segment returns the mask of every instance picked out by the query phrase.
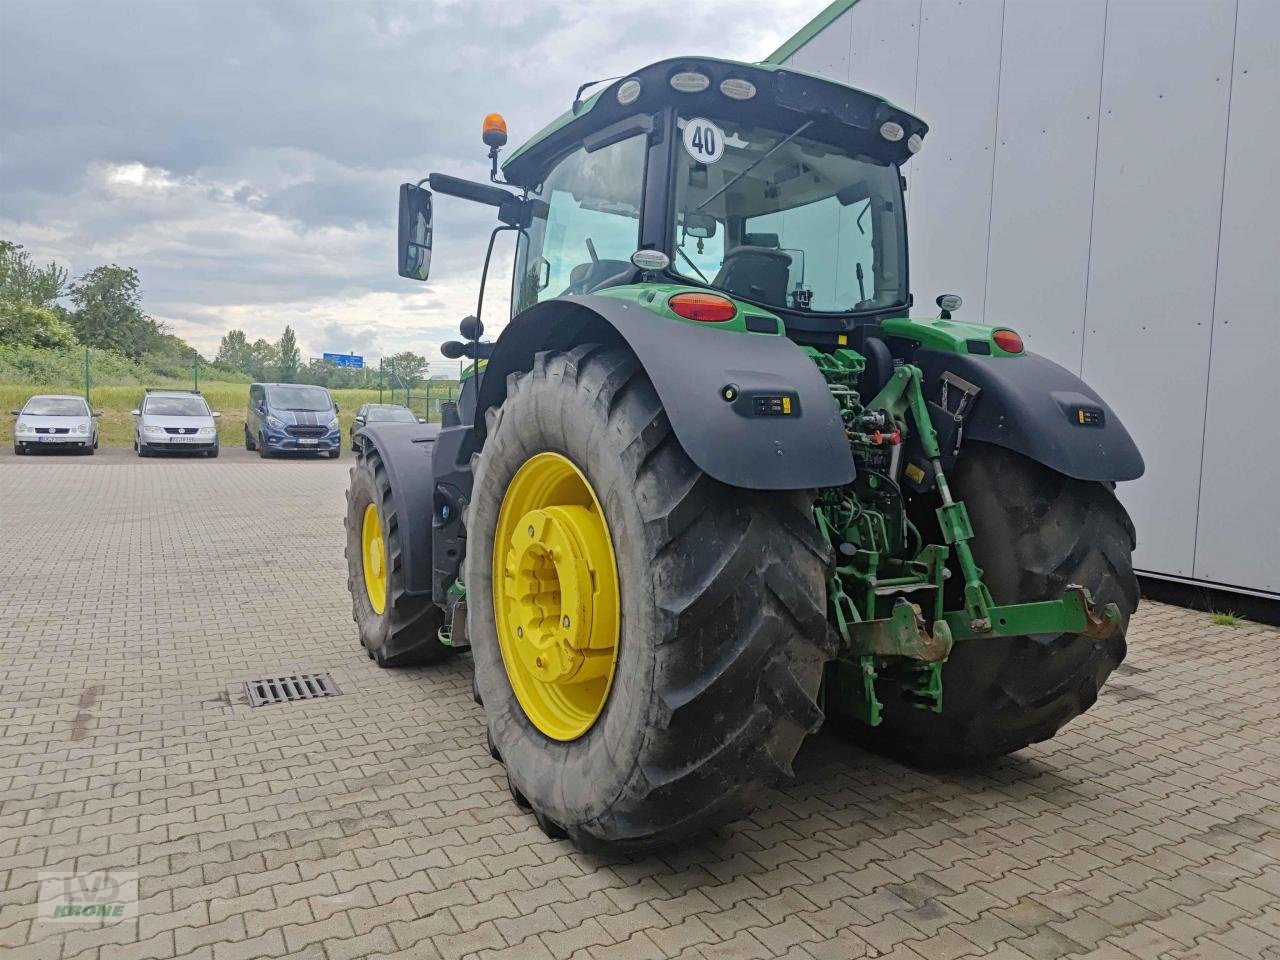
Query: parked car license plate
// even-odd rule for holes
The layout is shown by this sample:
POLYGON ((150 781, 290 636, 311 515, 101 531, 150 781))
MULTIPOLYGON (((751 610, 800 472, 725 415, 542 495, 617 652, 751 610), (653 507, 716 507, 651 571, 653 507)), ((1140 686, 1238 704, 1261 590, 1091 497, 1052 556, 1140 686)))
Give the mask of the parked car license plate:
POLYGON ((71 436, 51 435, 43 435, 38 437, 38 442, 44 443, 73 442, 77 439, 71 436))
POLYGON ((176 443, 196 443, 201 441, 196 437, 188 437, 184 436, 182 437, 173 437, 171 442, 176 443))
POLYGON ((299 445, 316 445, 318 442, 318 440, 314 438, 301 438, 297 441, 299 445))

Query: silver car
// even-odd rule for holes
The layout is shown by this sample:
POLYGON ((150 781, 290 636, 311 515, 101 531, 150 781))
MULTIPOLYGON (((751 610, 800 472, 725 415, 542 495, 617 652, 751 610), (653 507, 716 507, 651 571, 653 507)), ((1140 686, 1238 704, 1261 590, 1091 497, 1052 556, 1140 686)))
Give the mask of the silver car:
POLYGON ((99 432, 97 418, 100 414, 91 410, 84 398, 72 395, 38 395, 28 399, 21 409, 12 412, 17 419, 14 426, 14 453, 21 455, 40 449, 72 449, 91 456, 98 446, 99 432))
POLYGON ((221 413, 211 412, 202 395, 195 391, 161 390, 147 389, 141 407, 132 411, 135 421, 134 448, 141 458, 165 451, 198 453, 208 457, 218 457, 219 444, 215 420, 221 413))

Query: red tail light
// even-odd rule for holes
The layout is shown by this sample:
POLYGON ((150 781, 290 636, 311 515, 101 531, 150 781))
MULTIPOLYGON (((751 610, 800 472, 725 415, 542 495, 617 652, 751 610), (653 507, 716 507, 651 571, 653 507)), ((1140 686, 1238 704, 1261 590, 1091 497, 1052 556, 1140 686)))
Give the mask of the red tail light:
POLYGON ((1022 353, 1024 349, 1023 339, 1015 332, 1007 329, 1001 329, 994 332, 992 338, 997 347, 1006 352, 1014 354, 1022 353))
POLYGON ((687 319, 702 322, 723 322, 731 320, 736 314, 736 308, 732 301, 722 296, 708 293, 682 293, 670 298, 667 305, 674 313, 687 319))

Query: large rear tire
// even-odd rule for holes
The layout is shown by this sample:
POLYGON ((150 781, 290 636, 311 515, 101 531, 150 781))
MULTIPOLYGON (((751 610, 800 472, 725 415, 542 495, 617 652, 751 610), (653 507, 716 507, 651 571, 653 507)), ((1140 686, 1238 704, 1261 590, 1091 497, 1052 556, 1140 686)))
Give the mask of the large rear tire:
MULTIPOLYGON (((506 402, 488 414, 488 436, 475 461, 475 485, 467 520, 466 585, 477 689, 485 710, 493 750, 505 762, 513 796, 529 804, 544 831, 590 850, 637 851, 662 847, 739 817, 756 804, 764 787, 790 775, 792 760, 805 736, 824 718, 816 702, 823 666, 833 651, 824 611, 826 550, 812 519, 812 496, 802 491, 763 493, 730 488, 701 473, 681 448, 654 389, 635 357, 624 350, 584 344, 566 353, 539 354, 531 371, 508 377, 506 402), (537 458, 570 464, 603 513, 606 554, 615 560, 619 617, 610 619, 616 643, 610 683, 582 732, 553 738, 545 713, 527 712, 513 688, 512 666, 503 659, 516 640, 505 612, 502 642, 494 605, 494 572, 506 569, 508 547, 495 536, 505 499, 522 485, 512 479, 537 458)), ((589 582, 597 585, 611 574, 592 568, 589 582)), ((554 624, 566 607, 542 611, 554 624)))
MULTIPOLYGON (((1126 625, 1140 598, 1130 556, 1137 542, 1132 522, 1108 485, 1072 479, 1007 449, 970 441, 951 474, 951 491, 966 504, 974 531, 971 547, 996 604, 1057 599, 1071 583, 1088 587, 1097 606, 1115 602, 1126 625)), ((878 684, 884 711, 881 726, 856 730, 857 737, 873 749, 925 767, 961 766, 989 759, 1053 737, 1062 726, 1092 706, 1103 683, 1127 653, 1123 635, 1097 641, 1079 635, 1063 634, 968 640, 957 644, 943 669, 943 712, 938 714, 913 707, 891 676, 878 684)), ((952 571, 950 609, 960 606, 958 577, 952 571)))
POLYGON ((361 644, 378 666, 386 668, 435 662, 450 656, 454 649, 440 642, 438 632, 444 620, 443 611, 427 597, 409 595, 406 590, 406 572, 403 565, 399 509, 382 457, 376 449, 370 446, 351 469, 344 526, 346 531, 345 555, 348 566, 348 588, 352 598, 352 609, 361 644))

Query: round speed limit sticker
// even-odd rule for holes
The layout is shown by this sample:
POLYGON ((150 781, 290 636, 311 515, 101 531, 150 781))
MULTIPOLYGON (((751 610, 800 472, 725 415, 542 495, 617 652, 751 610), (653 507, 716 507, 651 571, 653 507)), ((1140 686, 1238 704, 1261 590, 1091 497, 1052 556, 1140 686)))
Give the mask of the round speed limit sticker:
POLYGON ((717 162, 724 155, 724 137, 722 132, 712 121, 702 118, 691 118, 685 122, 683 137, 684 148, 693 159, 705 164, 717 162))

